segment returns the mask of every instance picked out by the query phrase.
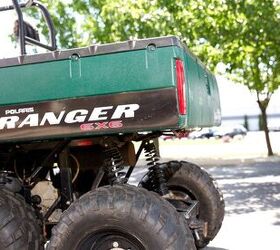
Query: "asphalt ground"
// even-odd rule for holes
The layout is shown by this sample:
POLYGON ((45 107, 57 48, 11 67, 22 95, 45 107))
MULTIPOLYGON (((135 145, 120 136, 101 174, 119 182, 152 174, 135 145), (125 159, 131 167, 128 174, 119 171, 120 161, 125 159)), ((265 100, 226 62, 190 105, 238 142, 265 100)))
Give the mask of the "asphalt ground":
MULTIPOLYGON (((196 163, 204 167, 217 181, 224 195, 226 210, 225 218, 221 229, 216 237, 204 250, 276 250, 280 249, 280 156, 266 157, 266 150, 264 138, 262 133, 251 133, 243 139, 237 139, 227 142, 220 140, 213 139, 207 140, 196 140, 192 141, 185 139, 170 141, 166 141, 160 140, 160 144, 162 161, 175 160, 184 160, 196 163)), ((138 168, 136 168, 131 180, 133 184, 137 184, 146 171, 144 159, 140 159, 138 168)), ((280 133, 271 133, 272 144, 275 152, 280 154, 280 133)))
POLYGON ((226 207, 226 215, 221 230, 217 236, 206 249, 211 250, 253 250, 280 249, 280 161, 275 161, 265 160, 259 162, 236 165, 219 166, 211 167, 208 170, 216 179, 224 195, 226 207))

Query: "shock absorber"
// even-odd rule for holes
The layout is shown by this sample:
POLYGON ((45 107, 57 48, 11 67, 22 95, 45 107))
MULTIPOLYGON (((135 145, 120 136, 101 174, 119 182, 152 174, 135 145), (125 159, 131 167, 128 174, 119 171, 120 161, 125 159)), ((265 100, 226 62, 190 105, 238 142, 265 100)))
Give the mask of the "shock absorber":
POLYGON ((120 178, 126 173, 120 171, 124 169, 124 162, 121 154, 118 148, 116 147, 113 147, 106 149, 104 153, 105 155, 104 165, 105 171, 108 177, 109 182, 111 185, 114 184, 126 182, 124 178, 120 178))
POLYGON ((151 186, 148 188, 158 193, 163 196, 167 194, 168 192, 167 181, 165 176, 165 172, 164 165, 160 164, 159 163, 159 159, 160 161, 154 142, 150 140, 145 143, 144 148, 145 155, 147 163, 149 167, 149 172, 148 176, 151 186))

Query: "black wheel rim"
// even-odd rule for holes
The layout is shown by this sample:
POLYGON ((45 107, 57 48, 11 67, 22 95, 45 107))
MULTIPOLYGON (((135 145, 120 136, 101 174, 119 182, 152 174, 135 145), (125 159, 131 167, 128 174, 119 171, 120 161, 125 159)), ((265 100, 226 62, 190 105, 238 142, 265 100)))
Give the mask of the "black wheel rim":
POLYGON ((77 250, 145 250, 145 248, 142 242, 134 236, 131 234, 117 230, 111 229, 113 230, 105 230, 98 232, 93 233, 82 239, 78 246, 77 250))

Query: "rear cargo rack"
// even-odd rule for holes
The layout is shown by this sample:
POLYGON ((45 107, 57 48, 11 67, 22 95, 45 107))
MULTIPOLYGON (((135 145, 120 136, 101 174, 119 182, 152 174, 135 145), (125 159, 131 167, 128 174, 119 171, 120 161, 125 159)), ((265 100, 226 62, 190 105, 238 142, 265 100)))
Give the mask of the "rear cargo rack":
POLYGON ((19 33, 20 53, 22 56, 26 54, 26 45, 27 43, 39 46, 40 47, 44 48, 51 51, 55 51, 57 49, 54 26, 52 20, 48 11, 42 4, 36 1, 30 0, 25 3, 18 4, 18 0, 12 0, 12 5, 0 7, 0 12, 12 10, 15 10, 17 14, 18 19, 19 33), (49 30, 50 44, 51 45, 44 44, 37 40, 27 36, 25 27, 26 23, 24 21, 22 12, 21 8, 29 8, 31 7, 35 7, 39 9, 43 15, 43 16, 46 21, 49 30))

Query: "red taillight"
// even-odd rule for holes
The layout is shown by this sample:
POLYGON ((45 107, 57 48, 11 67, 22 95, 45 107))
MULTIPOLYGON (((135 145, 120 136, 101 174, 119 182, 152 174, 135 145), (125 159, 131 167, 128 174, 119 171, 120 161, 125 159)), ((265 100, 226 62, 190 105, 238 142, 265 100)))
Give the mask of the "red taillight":
POLYGON ((177 86, 177 90, 179 109, 179 113, 182 115, 186 115, 187 111, 186 95, 185 84, 185 78, 183 62, 181 60, 177 59, 176 62, 176 70, 177 86))
POLYGON ((93 145, 93 141, 92 140, 88 140, 84 139, 85 140, 81 140, 77 141, 77 146, 82 147, 90 146, 93 145))

